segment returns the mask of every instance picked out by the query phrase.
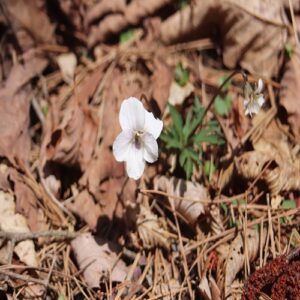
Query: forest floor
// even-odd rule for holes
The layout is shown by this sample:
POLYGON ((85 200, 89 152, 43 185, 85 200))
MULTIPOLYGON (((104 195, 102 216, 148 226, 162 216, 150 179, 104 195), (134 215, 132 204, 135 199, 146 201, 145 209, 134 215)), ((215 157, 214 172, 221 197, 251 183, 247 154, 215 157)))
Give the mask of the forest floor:
POLYGON ((209 300, 232 299, 300 299, 300 99, 300 6, 298 1, 284 0, 189 0, 113 0, 36 0, 5 0, 0 2, 0 293, 0 299, 202 299, 209 300), (152 119, 152 126, 132 129, 129 145, 120 142, 119 133, 126 134, 126 125, 138 123, 143 117, 152 119), (132 113, 128 103, 135 103, 142 113, 132 113))

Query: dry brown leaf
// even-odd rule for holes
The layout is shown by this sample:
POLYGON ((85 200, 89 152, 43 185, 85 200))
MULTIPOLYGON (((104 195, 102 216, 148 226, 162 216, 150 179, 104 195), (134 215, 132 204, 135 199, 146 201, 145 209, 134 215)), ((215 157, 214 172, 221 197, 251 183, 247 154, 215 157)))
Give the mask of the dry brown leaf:
POLYGON ((166 63, 164 62, 162 58, 155 57, 154 62, 154 71, 152 76, 151 79, 153 86, 153 97, 154 99, 157 103, 161 112, 164 112, 167 102, 169 95, 170 84, 171 84, 173 77, 173 75, 170 69, 166 63))
POLYGON ((283 105, 286 110, 288 115, 288 119, 292 128, 297 136, 300 137, 300 103, 299 99, 300 87, 300 47, 295 45, 292 55, 291 59, 286 63, 284 74, 281 81, 280 99, 280 103, 283 105))
POLYGON ((92 158, 96 143, 99 120, 96 111, 87 105, 89 100, 94 94, 99 83, 103 75, 101 69, 98 68, 86 76, 85 80, 79 86, 75 95, 71 98, 66 106, 62 108, 62 103, 57 103, 58 101, 51 102, 47 116, 45 132, 41 152, 41 164, 43 167, 48 159, 68 166, 80 166, 81 170, 84 172, 92 158))
POLYGON ((78 194, 72 202, 67 205, 67 208, 77 215, 86 222, 90 229, 94 230, 96 229, 98 220, 101 215, 101 210, 99 205, 95 204, 94 200, 92 196, 87 190, 84 190, 78 194))
POLYGON ((104 40, 113 34, 117 34, 129 26, 138 25, 141 20, 146 17, 151 15, 161 8, 170 3, 172 3, 172 0, 155 0, 149 1, 137 0, 131 1, 127 6, 123 0, 113 3, 113 2, 109 0, 102 0, 99 4, 94 6, 90 11, 87 16, 87 23, 91 22, 104 16, 100 21, 100 23, 96 26, 92 26, 88 40, 88 44, 91 48, 96 44, 104 40), (113 14, 109 14, 110 11, 113 14))
POLYGON ((82 30, 83 28, 83 16, 85 12, 84 7, 86 3, 83 2, 85 1, 77 0, 61 0, 57 2, 65 16, 67 17, 69 22, 73 25, 76 30, 82 30))
POLYGON ((168 178, 164 176, 157 176, 154 180, 154 185, 155 189, 160 190, 166 192, 170 195, 182 197, 186 198, 188 200, 182 200, 170 197, 170 201, 174 201, 174 205, 176 210, 181 214, 189 225, 193 227, 199 216, 205 212, 204 206, 201 200, 209 200, 209 196, 207 190, 203 185, 189 181, 184 180, 173 177, 168 178))
MULTIPOLYGON (((244 177, 248 179, 254 179, 260 176, 259 179, 266 182, 272 196, 277 196, 281 191, 300 190, 300 155, 297 144, 293 147, 290 143, 288 137, 283 130, 283 124, 280 125, 278 121, 273 120, 266 129, 262 131, 260 136, 251 138, 255 150, 243 153, 237 160, 238 172, 244 177), (265 167, 265 171, 261 173, 265 167), (289 177, 289 181, 285 179, 289 177)), ((253 120, 254 124, 264 118, 264 112, 260 113, 262 114, 253 120)))
POLYGON ((39 4, 35 1, 17 0, 5 0, 3 2, 5 9, 8 13, 7 16, 12 24, 13 28, 17 35, 19 42, 23 49, 27 49, 33 46, 37 43, 46 43, 50 44, 55 43, 54 29, 54 25, 50 23, 49 19, 46 13, 41 9, 39 4))
POLYGON ((275 25, 276 23, 283 24, 286 19, 282 10, 282 2, 277 0, 257 0, 253 1, 241 0, 222 1, 218 0, 208 0, 200 1, 198 0, 173 15, 162 24, 161 29, 161 37, 164 42, 171 43, 189 36, 193 34, 198 36, 208 35, 207 31, 212 32, 215 28, 219 29, 222 38, 223 58, 225 65, 230 68, 235 68, 239 65, 251 73, 266 77, 270 77, 277 74, 280 65, 278 62, 278 56, 283 49, 287 38, 287 29, 282 26, 275 25))
POLYGON ((85 170, 92 156, 96 142, 98 125, 97 119, 91 110, 91 109, 80 106, 76 100, 67 109, 64 113, 64 118, 58 128, 53 131, 50 142, 47 145, 47 159, 69 166, 80 166, 81 170, 85 170))
POLYGON ((32 190, 24 181, 21 175, 16 172, 16 171, 11 169, 9 178, 13 183, 16 200, 16 212, 22 214, 28 221, 28 225, 31 231, 39 231, 38 215, 38 211, 37 198, 32 190))
POLYGON ((168 233, 166 224, 162 218, 158 218, 154 213, 152 213, 150 209, 143 206, 141 206, 141 211, 136 221, 137 231, 142 242, 143 249, 149 249, 157 247, 162 247, 166 249, 170 249, 170 242, 168 239, 167 233, 168 233))
POLYGON ((62 54, 57 57, 57 62, 59 66, 63 78, 66 83, 71 84, 73 83, 75 71, 77 63, 77 59, 74 53, 70 52, 71 53, 66 53, 62 54))
MULTIPOLYGON (((243 268, 245 261, 245 237, 239 233, 235 239, 231 243, 229 252, 226 259, 225 268, 225 297, 230 293, 230 289, 231 285, 235 278, 237 273, 243 268)), ((263 236, 261 237, 258 230, 252 230, 248 229, 246 233, 246 238, 247 252, 249 263, 255 260, 258 254, 260 247, 260 243, 264 245, 266 238, 266 231, 263 232, 263 236)))
POLYGON ((44 58, 37 57, 34 52, 28 52, 24 57, 25 64, 18 64, 12 67, 11 71, 4 85, 0 90, 0 141, 0 156, 5 156, 12 161, 14 161, 15 157, 26 162, 28 161, 30 149, 30 138, 28 129, 29 125, 29 120, 30 100, 31 89, 29 85, 26 85, 30 79, 41 73, 48 63, 44 58))
MULTIPOLYGON (((0 230, 7 232, 16 232, 14 233, 30 232, 30 231, 27 225, 26 219, 21 215, 15 212, 15 205, 13 196, 8 193, 3 193, 5 192, 0 191, 0 230)), ((25 240, 20 242, 15 246, 14 251, 17 254, 21 261, 30 266, 37 267, 37 260, 33 240, 25 240)))
POLYGON ((92 288, 95 287, 99 287, 100 281, 103 278, 108 280, 109 278, 114 282, 123 282, 128 272, 128 270, 124 262, 118 258, 119 251, 117 245, 111 242, 103 240, 96 240, 90 233, 86 233, 81 235, 72 241, 71 245, 75 255, 76 260, 79 266, 80 270, 83 270, 83 275, 88 286, 92 288))
POLYGON ((0 189, 5 192, 9 191, 11 187, 8 177, 9 175, 9 167, 5 164, 0 164, 0 189))

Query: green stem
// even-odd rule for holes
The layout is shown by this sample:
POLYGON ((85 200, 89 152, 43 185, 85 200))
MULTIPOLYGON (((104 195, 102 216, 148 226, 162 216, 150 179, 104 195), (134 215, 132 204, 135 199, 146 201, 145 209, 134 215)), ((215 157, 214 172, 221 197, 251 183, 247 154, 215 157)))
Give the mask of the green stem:
POLYGON ((247 80, 247 76, 245 72, 241 70, 237 70, 230 74, 230 75, 222 84, 218 89, 210 101, 205 110, 203 115, 202 120, 203 121, 206 115, 210 109, 218 95, 222 92, 223 87, 235 76, 239 74, 241 74, 243 77, 245 83, 247 80))

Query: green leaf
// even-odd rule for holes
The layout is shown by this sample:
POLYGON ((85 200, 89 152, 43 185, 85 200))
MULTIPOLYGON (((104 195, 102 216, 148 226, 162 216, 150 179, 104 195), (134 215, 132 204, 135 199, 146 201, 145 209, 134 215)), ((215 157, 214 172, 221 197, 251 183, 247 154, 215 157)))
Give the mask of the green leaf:
POLYGON ((291 59, 294 53, 294 49, 293 46, 289 43, 288 42, 285 46, 285 50, 287 55, 289 59, 291 59))
POLYGON ((247 203, 245 199, 234 199, 232 202, 233 205, 237 205, 246 204, 247 203))
POLYGON ((189 111, 187 115, 185 123, 182 131, 184 140, 185 145, 186 144, 188 140, 188 138, 191 132, 191 123, 193 115, 192 111, 189 111))
POLYGON ((184 167, 186 161, 189 156, 187 151, 185 149, 180 153, 179 158, 179 163, 181 167, 184 167))
POLYGON ((209 130, 203 129, 198 134, 193 137, 195 138, 193 138, 195 142, 200 144, 204 142, 211 143, 209 144, 219 145, 224 144, 224 140, 219 136, 215 134, 212 134, 209 130))
POLYGON ((182 117, 175 107, 173 105, 169 104, 169 108, 171 117, 174 125, 180 137, 182 134, 183 126, 183 122, 182 117))
POLYGON ((281 208, 286 209, 292 209, 296 208, 296 204, 294 200, 290 199, 285 199, 287 200, 283 200, 280 206, 281 208))
POLYGON ((63 294, 60 294, 57 299, 58 300, 65 300, 65 298, 63 294))
POLYGON ((119 37, 119 41, 122 45, 123 44, 127 42, 132 39, 133 39, 135 30, 132 28, 129 29, 121 33, 119 37))
POLYGON ((165 142, 167 150, 168 149, 173 148, 177 149, 181 149, 182 148, 180 142, 170 134, 170 132, 166 133, 162 133, 160 136, 160 139, 164 142, 165 142))
POLYGON ((183 68, 180 62, 176 65, 175 72, 175 79, 177 83, 181 86, 182 86, 186 85, 189 80, 189 74, 188 70, 183 68))
POLYGON ((224 215, 227 216, 228 214, 228 208, 226 204, 224 203, 220 203, 220 205, 224 212, 224 215))
POLYGON ((215 172, 216 168, 213 162, 212 162, 208 160, 207 159, 204 163, 204 172, 207 177, 208 177, 215 172))
MULTIPOLYGON (((224 75, 220 77, 219 82, 220 87, 227 79, 228 79, 229 75, 225 74, 224 75)), ((224 91, 228 91, 229 88, 231 84, 231 80, 227 80, 229 81, 224 85, 222 90, 224 91)))
POLYGON ((221 116, 227 116, 231 109, 232 101, 231 97, 228 95, 227 94, 225 98, 222 98, 219 96, 215 99, 214 106, 215 111, 221 116))
POLYGON ((186 162, 184 166, 184 170, 186 174, 186 178, 189 179, 190 179, 191 176, 193 172, 193 163, 191 159, 189 157, 186 161, 186 162))

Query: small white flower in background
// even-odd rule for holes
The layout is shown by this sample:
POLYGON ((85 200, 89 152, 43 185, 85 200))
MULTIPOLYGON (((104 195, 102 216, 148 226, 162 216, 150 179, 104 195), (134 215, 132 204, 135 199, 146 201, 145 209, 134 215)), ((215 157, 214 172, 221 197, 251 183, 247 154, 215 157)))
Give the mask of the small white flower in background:
POLYGON ((256 87, 251 86, 249 82, 245 82, 244 93, 245 98, 244 100, 245 116, 249 114, 252 118, 252 114, 257 114, 264 103, 265 101, 263 93, 262 94, 263 88, 263 83, 262 79, 259 79, 258 84, 257 82, 256 87))
POLYGON ((125 160, 126 166, 126 170, 129 177, 137 180, 142 176, 145 165, 145 161, 152 163, 158 159, 158 145, 156 140, 159 136, 163 127, 163 122, 160 120, 155 118, 154 115, 146 110, 141 102, 137 98, 131 97, 122 102, 119 116, 119 120, 122 131, 117 137, 113 145, 113 153, 117 161, 121 162, 125 160))

